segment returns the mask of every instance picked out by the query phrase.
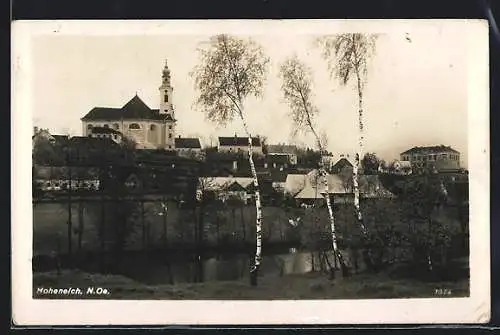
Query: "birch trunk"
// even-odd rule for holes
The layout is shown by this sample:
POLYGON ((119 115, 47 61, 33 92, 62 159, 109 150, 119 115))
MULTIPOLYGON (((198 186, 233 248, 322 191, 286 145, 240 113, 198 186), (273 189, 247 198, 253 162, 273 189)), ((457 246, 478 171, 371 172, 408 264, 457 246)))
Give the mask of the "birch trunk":
POLYGON ((257 286, 257 281, 258 271, 260 266, 262 249, 262 209, 260 196, 259 185, 257 175, 253 158, 252 138, 250 133, 244 120, 243 121, 245 130, 248 136, 249 152, 249 160, 251 171, 253 178, 253 184, 255 188, 255 194, 256 216, 256 251, 255 255, 254 264, 251 268, 250 273, 250 280, 252 286, 257 286))
MULTIPOLYGON (((342 255, 338 249, 337 240, 336 228, 335 224, 335 220, 333 212, 333 208, 329 194, 328 179, 328 175, 326 171, 323 166, 322 162, 320 168, 320 173, 322 176, 324 188, 325 198, 328 210, 329 217, 331 230, 332 246, 333 246, 334 256, 337 258, 342 269, 345 269, 345 264, 342 255)), ((331 271, 335 271, 332 268, 331 271)))
POLYGON ((355 163, 353 169, 353 180, 354 202, 355 209, 358 222, 362 230, 362 234, 366 236, 367 232, 366 228, 363 223, 363 219, 360 204, 359 174, 359 170, 360 162, 362 158, 363 150, 363 134, 364 130, 363 119, 363 97, 361 79, 359 75, 358 70, 356 70, 357 79, 358 99, 358 128, 359 132, 358 145, 357 152, 355 156, 355 163))

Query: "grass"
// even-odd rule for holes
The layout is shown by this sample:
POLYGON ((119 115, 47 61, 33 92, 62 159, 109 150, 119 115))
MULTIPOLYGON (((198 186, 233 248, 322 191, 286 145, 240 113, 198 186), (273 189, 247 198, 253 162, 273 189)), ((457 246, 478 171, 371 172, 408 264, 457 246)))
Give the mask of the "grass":
POLYGON ((294 275, 286 275, 282 277, 272 276, 264 276, 259 279, 259 284, 256 288, 250 286, 247 279, 239 281, 221 281, 167 285, 146 285, 122 276, 112 275, 91 274, 78 271, 64 271, 59 274, 55 272, 39 273, 34 274, 33 286, 34 298, 56 299, 71 299, 76 297, 66 296, 54 296, 40 295, 36 293, 37 288, 80 288, 85 291, 89 287, 102 287, 109 291, 110 295, 82 295, 75 298, 91 299, 110 299, 114 300, 127 299, 149 299, 168 300, 172 299, 203 300, 224 300, 249 299, 256 300, 285 299, 289 300, 300 299, 378 299, 401 298, 424 298, 437 297, 436 290, 445 289, 450 294, 446 297, 465 297, 469 296, 468 279, 452 282, 441 282, 437 283, 425 282, 408 279, 392 279, 385 274, 370 275, 366 274, 353 275, 347 278, 338 277, 334 280, 329 280, 326 275, 317 273, 294 275))

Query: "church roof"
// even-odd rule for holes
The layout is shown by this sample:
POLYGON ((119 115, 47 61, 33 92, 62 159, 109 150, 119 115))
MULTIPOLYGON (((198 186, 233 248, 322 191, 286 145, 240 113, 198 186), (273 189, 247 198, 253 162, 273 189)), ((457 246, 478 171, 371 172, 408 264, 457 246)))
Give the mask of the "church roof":
POLYGON ((131 119, 139 119, 156 120, 160 121, 164 120, 171 121, 175 121, 170 114, 160 114, 158 109, 150 109, 136 94, 131 100, 126 103, 123 107, 119 108, 99 107, 95 107, 88 112, 81 120, 89 121, 98 120, 108 120, 131 119))

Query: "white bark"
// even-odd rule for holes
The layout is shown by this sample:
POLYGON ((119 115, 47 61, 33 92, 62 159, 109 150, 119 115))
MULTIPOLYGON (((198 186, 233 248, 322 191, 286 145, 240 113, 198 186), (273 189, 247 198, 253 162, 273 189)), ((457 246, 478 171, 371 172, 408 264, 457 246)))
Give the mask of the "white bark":
POLYGON ((335 224, 335 220, 333 212, 333 206, 332 206, 329 194, 328 174, 324 168, 321 161, 320 169, 320 173, 322 177, 322 181, 324 185, 324 194, 328 210, 331 230, 332 243, 334 254, 338 259, 340 264, 344 264, 343 258, 339 250, 338 250, 336 230, 335 224))
POLYGON ((253 159, 252 137, 248 129, 245 121, 242 117, 243 124, 248 137, 249 145, 249 160, 251 171, 253 178, 253 182, 255 189, 256 220, 256 248, 255 259, 253 267, 251 268, 251 272, 257 271, 260 265, 261 260, 262 248, 262 208, 260 196, 259 185, 256 171, 255 166, 253 159))
POLYGON ((353 182, 354 200, 354 204, 356 212, 358 222, 361 228, 362 232, 366 237, 367 233, 367 230, 363 222, 362 211, 361 213, 360 202, 359 175, 359 171, 360 163, 362 158, 363 150, 363 135, 364 131, 363 118, 363 101, 362 86, 361 79, 359 73, 359 69, 356 69, 357 80, 358 98, 358 123, 359 129, 358 148, 355 159, 355 163, 353 169, 353 182))

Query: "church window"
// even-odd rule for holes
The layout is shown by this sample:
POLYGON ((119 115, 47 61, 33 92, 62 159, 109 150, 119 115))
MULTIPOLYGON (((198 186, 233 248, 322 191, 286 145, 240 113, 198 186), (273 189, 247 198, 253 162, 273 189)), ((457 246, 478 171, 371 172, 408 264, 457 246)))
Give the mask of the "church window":
POLYGON ((164 102, 168 102, 169 98, 168 100, 168 94, 169 93, 165 92, 164 97, 164 102))
POLYGON ((168 137, 171 138, 172 138, 172 134, 170 132, 168 137))
POLYGON ((150 127, 151 132, 152 131, 155 131, 156 129, 156 125, 152 124, 150 127))
POLYGON ((172 126, 170 124, 168 128, 170 131, 172 128, 172 126))
POLYGON ((135 123, 131 123, 129 126, 129 129, 139 129, 141 128, 139 124, 135 123))
POLYGON ((94 127, 93 126, 92 124, 88 124, 87 127, 88 130, 90 130, 94 127))

